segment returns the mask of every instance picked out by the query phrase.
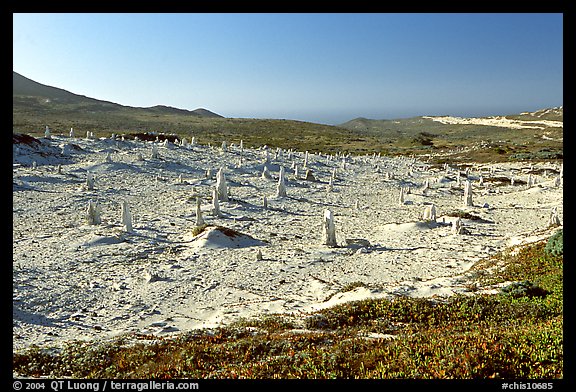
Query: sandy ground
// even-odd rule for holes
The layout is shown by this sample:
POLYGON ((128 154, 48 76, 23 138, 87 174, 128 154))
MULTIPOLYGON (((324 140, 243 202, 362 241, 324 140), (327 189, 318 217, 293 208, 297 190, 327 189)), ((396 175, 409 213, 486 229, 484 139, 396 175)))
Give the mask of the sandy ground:
POLYGON ((563 128, 563 121, 541 120, 532 120, 528 121, 522 120, 509 119, 503 116, 499 116, 476 118, 466 118, 450 116, 426 116, 422 117, 445 124, 463 124, 482 125, 500 127, 511 129, 543 129, 547 127, 554 127, 563 128))
POLYGON ((466 272, 475 262, 514 245, 549 235, 548 222, 553 207, 563 220, 563 185, 556 182, 561 167, 555 163, 474 165, 466 178, 463 168, 438 168, 412 158, 343 157, 309 154, 306 162, 315 179, 305 179, 305 152, 268 150, 270 179, 262 177, 267 154, 265 149, 240 149, 237 143, 226 148, 177 144, 52 136, 36 145, 14 144, 13 165, 13 346, 15 351, 31 345, 56 345, 71 339, 93 340, 106 339, 126 333, 174 334, 196 328, 213 327, 241 318, 282 312, 305 317, 313 310, 356 299, 401 295, 418 296, 449 295, 469 292, 466 272), (212 194, 218 169, 222 168, 230 194, 229 201, 219 201, 220 216, 213 216, 212 194), (338 247, 324 246, 323 219, 326 208, 334 214, 338 247), (205 223, 235 230, 208 229, 194 238, 197 196, 205 223), (456 211, 467 212, 476 219, 462 219, 467 234, 452 234, 456 211), (97 202, 101 211, 101 224, 87 224, 88 202, 97 202), (121 220, 121 203, 127 201, 132 217, 132 232, 127 232, 121 220), (464 206, 463 189, 467 177, 473 184, 473 206, 464 206), (276 197, 280 166, 286 171, 286 197, 276 197), (434 203, 437 221, 423 221, 423 211, 434 203), (361 282, 361 287, 344 292, 345 285, 361 282), (87 187, 88 172, 95 177, 93 189, 87 187), (406 190, 402 204, 399 199, 402 186, 406 190), (526 185, 531 174, 536 184, 526 185), (153 144, 160 156, 153 157, 153 144))

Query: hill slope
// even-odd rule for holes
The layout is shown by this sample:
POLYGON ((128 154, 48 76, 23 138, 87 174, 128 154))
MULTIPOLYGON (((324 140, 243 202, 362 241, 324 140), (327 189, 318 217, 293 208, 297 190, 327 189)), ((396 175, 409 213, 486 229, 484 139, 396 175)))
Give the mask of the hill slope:
POLYGON ((13 72, 13 132, 34 135, 42 135, 47 124, 55 133, 67 134, 71 127, 81 133, 91 131, 98 137, 108 136, 112 133, 128 135, 145 132, 166 133, 188 138, 195 137, 198 143, 205 144, 238 143, 242 140, 245 146, 267 146, 315 152, 364 154, 381 153, 391 155, 427 154, 437 161, 451 160, 474 161, 498 161, 534 159, 558 159, 563 157, 563 107, 553 108, 513 115, 474 119, 445 116, 425 116, 393 120, 375 120, 360 118, 335 126, 291 120, 269 119, 226 118, 202 108, 191 111, 162 105, 146 108, 131 107, 74 94, 65 90, 40 84, 13 72))
MULTIPOLYGON (((455 150, 462 149, 469 155, 469 147, 473 146, 477 152, 488 153, 492 161, 494 153, 503 156, 500 158, 529 159, 538 157, 544 159, 562 158, 563 144, 563 106, 544 109, 533 112, 526 112, 501 116, 470 118, 447 116, 424 116, 392 120, 384 119, 378 120, 363 118, 357 118, 338 125, 366 137, 376 137, 381 144, 389 145, 391 149, 420 149, 441 150, 446 149, 455 150)), ((474 159, 482 159, 479 155, 474 159)))
POLYGON ((111 102, 96 99, 72 93, 66 90, 42 84, 27 78, 13 71, 13 110, 19 110, 26 111, 30 109, 56 111, 61 110, 69 113, 75 111, 93 111, 104 112, 125 111, 134 110, 139 112, 143 111, 147 111, 153 114, 167 115, 172 114, 188 115, 204 117, 223 117, 217 114, 201 108, 192 111, 170 107, 163 105, 159 105, 148 108, 142 108, 126 106, 111 102))

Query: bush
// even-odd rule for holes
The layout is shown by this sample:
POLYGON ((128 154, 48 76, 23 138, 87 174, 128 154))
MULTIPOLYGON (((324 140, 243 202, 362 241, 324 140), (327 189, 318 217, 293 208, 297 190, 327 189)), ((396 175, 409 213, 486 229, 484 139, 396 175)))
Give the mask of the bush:
POLYGON ((546 253, 555 256, 563 255, 563 230, 559 230, 550 237, 544 249, 546 253))

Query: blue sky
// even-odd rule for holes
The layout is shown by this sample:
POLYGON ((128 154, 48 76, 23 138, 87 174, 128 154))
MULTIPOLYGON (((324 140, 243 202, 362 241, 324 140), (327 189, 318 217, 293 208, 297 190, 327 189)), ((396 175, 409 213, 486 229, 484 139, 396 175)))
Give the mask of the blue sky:
POLYGON ((563 105, 563 15, 558 13, 446 13, 367 14, 353 13, 233 13, 229 14, 83 13, 42 14, 16 13, 13 17, 13 70, 35 81, 83 95, 131 106, 147 107, 161 104, 191 110, 202 107, 226 117, 283 118, 329 124, 338 124, 357 117, 388 119, 425 115, 481 116, 515 113, 563 105))

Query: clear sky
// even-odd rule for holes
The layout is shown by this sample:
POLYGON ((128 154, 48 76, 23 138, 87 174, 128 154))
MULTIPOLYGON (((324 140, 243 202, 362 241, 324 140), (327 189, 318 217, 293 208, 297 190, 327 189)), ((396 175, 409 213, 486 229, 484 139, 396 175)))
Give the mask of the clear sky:
POLYGON ((148 107, 161 104, 190 110, 205 108, 226 117, 281 118, 329 124, 339 124, 357 117, 392 119, 423 115, 483 116, 516 113, 563 105, 563 15, 559 13, 407 13, 403 14, 385 13, 213 13, 40 13, 15 13, 13 17, 13 70, 37 82, 91 97, 130 106, 148 107))

